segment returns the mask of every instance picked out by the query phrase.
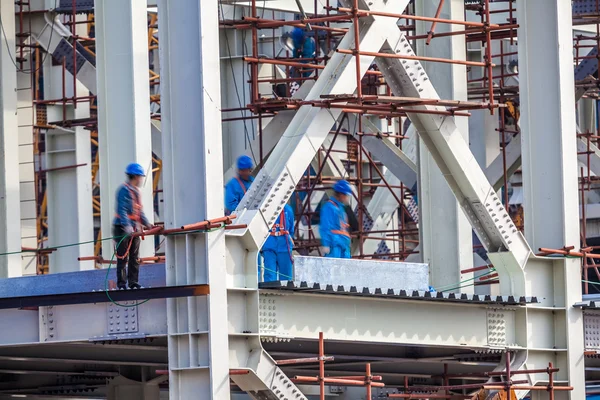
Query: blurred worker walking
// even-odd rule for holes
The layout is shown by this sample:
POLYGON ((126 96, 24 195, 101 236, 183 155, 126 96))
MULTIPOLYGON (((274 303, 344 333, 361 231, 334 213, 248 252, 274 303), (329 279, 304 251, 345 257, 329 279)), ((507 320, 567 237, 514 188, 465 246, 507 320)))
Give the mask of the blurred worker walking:
POLYGON ((238 175, 230 180, 225 187, 225 214, 230 215, 237 207, 254 180, 255 179, 251 175, 253 168, 253 163, 251 158, 245 155, 241 155, 237 160, 238 175))
MULTIPOLYGON (((304 63, 308 63, 313 60, 307 60, 315 57, 315 43, 313 39, 307 35, 304 29, 297 27, 292 30, 291 34, 291 38, 293 43, 294 48, 293 57, 297 59, 301 59, 300 62, 304 63)), ((296 69, 297 74, 294 76, 299 76, 308 77, 312 73, 312 69, 306 68, 301 74, 296 69)))
POLYGON ((339 258, 351 258, 351 239, 349 231, 349 226, 348 217, 345 206, 349 201, 349 196, 353 193, 350 184, 345 180, 339 180, 334 186, 334 195, 322 206, 320 214, 320 224, 319 228, 323 250, 326 257, 339 258))
POLYGON ((287 203, 270 231, 269 236, 262 248, 261 252, 264 262, 264 282, 270 282, 280 280, 293 280, 293 270, 292 272, 293 258, 292 253, 294 244, 292 237, 294 229, 294 215, 293 210, 287 203))
POLYGON ((141 287, 138 281, 139 277, 139 263, 138 258, 139 254, 140 238, 131 236, 135 232, 141 232, 143 228, 149 229, 151 226, 143 211, 141 199, 141 194, 138 188, 142 186, 145 176, 145 172, 142 166, 136 163, 132 163, 127 166, 125 173, 129 180, 117 189, 116 206, 116 212, 113 224, 113 234, 117 247, 116 251, 117 255, 117 285, 119 289, 126 289, 127 281, 130 289, 138 289, 141 287))

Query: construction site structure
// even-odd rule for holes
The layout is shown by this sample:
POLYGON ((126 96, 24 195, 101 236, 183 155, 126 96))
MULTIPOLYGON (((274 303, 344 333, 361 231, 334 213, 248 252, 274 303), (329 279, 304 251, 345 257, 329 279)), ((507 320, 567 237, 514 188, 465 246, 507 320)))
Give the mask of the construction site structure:
POLYGON ((381 399, 593 399, 600 394, 600 265, 600 119, 598 65, 600 58, 600 0, 71 0, 0 0, 0 399, 62 399, 370 400, 381 399), (140 196, 152 228, 133 235, 141 237, 139 290, 116 290, 114 220, 117 188, 123 183, 125 167, 135 161, 147 171, 140 196), (319 234, 321 208, 341 178, 351 183, 350 211, 358 220, 352 231, 351 260, 325 257, 319 234), (260 251, 278 216, 289 203, 295 215, 293 276, 265 283, 256 272, 265 267, 260 251), (236 175, 236 159, 245 154, 255 162, 254 181, 235 211, 225 215, 223 186, 236 175), (302 58, 291 36, 298 28, 315 47, 314 56, 302 58))

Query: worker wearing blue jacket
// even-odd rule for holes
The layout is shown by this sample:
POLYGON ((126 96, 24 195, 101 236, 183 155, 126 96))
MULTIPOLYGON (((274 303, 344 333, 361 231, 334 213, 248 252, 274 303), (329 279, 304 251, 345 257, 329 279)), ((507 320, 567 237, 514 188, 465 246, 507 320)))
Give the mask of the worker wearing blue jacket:
MULTIPOLYGON (((294 47, 293 57, 302 59, 313 58, 315 57, 316 48, 315 47, 315 42, 312 37, 307 36, 305 30, 301 28, 297 27, 292 30, 291 35, 294 47)), ((303 69, 302 76, 307 77, 311 75, 312 69, 303 69)), ((310 62, 307 60, 303 60, 299 62, 305 63, 310 62)))
POLYGON ((126 289, 126 284, 128 281, 130 289, 138 289, 141 287, 138 282, 139 274, 139 263, 138 259, 140 242, 140 238, 131 236, 135 232, 140 232, 144 228, 152 228, 143 211, 141 198, 141 194, 138 188, 144 183, 145 172, 142 166, 133 162, 127 166, 125 172, 129 180, 119 187, 117 191, 115 217, 113 223, 113 233, 117 247, 116 251, 117 255, 117 285, 119 289, 126 289), (125 270, 127 266, 127 273, 125 270))
POLYGON ((294 243, 292 237, 294 229, 294 213, 292 208, 286 204, 283 210, 278 217, 274 225, 269 232, 269 236, 262 248, 261 252, 264 262, 264 282, 270 282, 280 280, 284 281, 293 280, 293 273, 292 269, 293 259, 292 252, 294 243))
POLYGON ((238 158, 237 163, 238 175, 230 180, 225 187, 225 211, 226 215, 230 215, 237 207, 254 180, 255 179, 251 175, 253 168, 253 163, 251 158, 245 155, 243 155, 238 158))
POLYGON ((346 212, 345 205, 349 202, 349 197, 352 193, 350 185, 346 180, 339 180, 334 186, 334 196, 329 199, 321 208, 319 229, 324 253, 326 257, 339 258, 351 258, 350 250, 351 248, 351 239, 349 229, 348 217, 346 212))

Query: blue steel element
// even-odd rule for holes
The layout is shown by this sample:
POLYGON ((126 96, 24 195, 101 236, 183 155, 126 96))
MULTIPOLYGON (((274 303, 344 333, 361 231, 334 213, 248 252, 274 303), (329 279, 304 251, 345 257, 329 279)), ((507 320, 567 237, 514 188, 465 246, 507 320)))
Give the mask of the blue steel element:
POLYGON ((572 12, 573 16, 576 16, 584 14, 594 14, 598 12, 597 5, 597 0, 572 0, 572 12))
MULTIPOLYGON (((83 13, 89 14, 94 12, 94 0, 75 0, 75 10, 77 14, 83 13)), ((73 0, 60 0, 57 7, 54 11, 58 13, 68 14, 72 14, 73 10, 73 0)))
POLYGON ((574 74, 575 74, 575 81, 579 81, 584 79, 588 76, 593 75, 597 72, 598 68, 598 61, 596 57, 598 53, 597 47, 594 47, 580 63, 576 66, 574 74))
MULTIPOLYGON (((78 304, 111 302, 105 291, 106 270, 92 270, 69 273, 54 274, 4 279, 0 280, 0 309, 78 304)), ((131 290, 110 290, 109 294, 113 300, 118 302, 151 299, 196 296, 208 294, 208 285, 165 286, 166 282, 164 264, 144 265, 140 270, 140 280, 146 287, 141 289, 131 290)), ((109 281, 109 286, 114 286, 114 282, 109 281)))
POLYGON ((61 64, 64 62, 66 70, 73 74, 77 72, 82 68, 86 61, 86 58, 81 54, 77 51, 75 55, 76 59, 74 64, 73 55, 74 50, 72 44, 66 39, 62 38, 58 45, 55 49, 52 54, 53 59, 61 64))

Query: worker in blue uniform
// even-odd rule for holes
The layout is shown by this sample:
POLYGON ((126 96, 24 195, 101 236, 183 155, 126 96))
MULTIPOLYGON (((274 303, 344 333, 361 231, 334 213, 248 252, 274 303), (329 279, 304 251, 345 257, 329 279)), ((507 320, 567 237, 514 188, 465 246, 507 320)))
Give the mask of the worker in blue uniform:
POLYGON ((324 253, 326 257, 339 258, 350 258, 351 240, 349 229, 348 217, 345 206, 349 201, 352 190, 350 184, 345 180, 339 180, 334 186, 334 196, 329 199, 321 208, 319 229, 324 253))
MULTIPOLYGON (((297 27, 292 30, 291 34, 291 38, 293 43, 294 48, 293 57, 297 59, 305 59, 314 58, 316 49, 315 46, 315 42, 313 38, 308 36, 307 35, 304 29, 297 27)), ((311 75, 312 69, 305 68, 301 75, 303 77, 307 77, 311 75)), ((311 62, 308 60, 302 60, 299 62, 306 63, 311 62)), ((295 75, 300 77, 300 72, 296 71, 295 75)), ((291 72, 294 74, 294 71, 291 72)))
POLYGON ((267 239, 261 250, 264 263, 264 282, 270 282, 280 280, 284 281, 293 280, 293 270, 292 272, 293 259, 292 252, 294 243, 292 237, 294 229, 294 213, 292 208, 286 204, 270 231, 267 239))
POLYGON ((225 187, 225 211, 226 215, 230 215, 237 207, 254 180, 254 178, 251 174, 253 169, 253 163, 251 158, 245 155, 241 155, 237 160, 237 166, 238 174, 227 183, 225 187))
POLYGON ((127 166, 125 172, 129 180, 117 189, 115 217, 113 223, 113 234, 116 245, 117 261, 117 285, 119 289, 126 289, 127 281, 130 289, 138 289, 141 287, 138 281, 139 275, 139 252, 140 240, 139 236, 131 236, 135 232, 140 232, 143 228, 150 229, 151 226, 143 211, 141 196, 139 189, 142 185, 145 177, 145 172, 142 166, 136 163, 132 163, 127 166))

